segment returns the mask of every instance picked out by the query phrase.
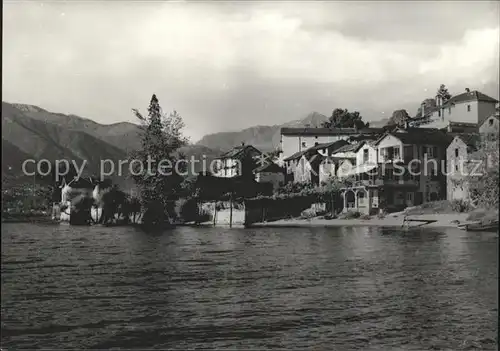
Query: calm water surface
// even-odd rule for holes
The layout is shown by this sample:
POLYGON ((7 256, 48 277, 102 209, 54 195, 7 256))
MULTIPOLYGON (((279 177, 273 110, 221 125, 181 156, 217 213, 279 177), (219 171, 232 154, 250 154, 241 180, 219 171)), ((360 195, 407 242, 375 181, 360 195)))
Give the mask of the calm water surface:
POLYGON ((298 229, 246 229, 183 228, 160 234, 148 234, 129 228, 86 228, 23 224, 2 224, 1 310, 2 314, 2 347, 6 349, 55 349, 110 348, 173 349, 201 348, 208 349, 292 349, 349 350, 496 349, 497 333, 497 240, 496 233, 469 233, 457 230, 437 231, 418 230, 405 232, 378 228, 298 229))

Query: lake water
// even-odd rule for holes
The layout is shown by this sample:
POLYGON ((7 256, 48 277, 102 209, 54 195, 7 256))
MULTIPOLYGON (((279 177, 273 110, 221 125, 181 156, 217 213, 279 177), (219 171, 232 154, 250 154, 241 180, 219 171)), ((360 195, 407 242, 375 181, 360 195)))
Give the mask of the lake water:
POLYGON ((496 233, 469 233, 457 230, 430 231, 426 230, 403 231, 375 228, 256 229, 182 228, 159 234, 147 234, 131 228, 78 227, 24 224, 2 224, 1 310, 2 314, 2 348, 9 350, 31 348, 57 349, 110 348, 173 349, 201 348, 208 349, 292 349, 351 350, 496 349, 497 333, 497 276, 498 258, 496 233))

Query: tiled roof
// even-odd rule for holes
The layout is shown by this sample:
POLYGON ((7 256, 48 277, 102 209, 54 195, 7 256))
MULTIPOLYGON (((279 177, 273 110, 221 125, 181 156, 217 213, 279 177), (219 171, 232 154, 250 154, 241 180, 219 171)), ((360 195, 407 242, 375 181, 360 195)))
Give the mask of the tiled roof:
POLYGON ((405 132, 388 133, 379 139, 375 144, 379 144, 387 135, 391 135, 399 139, 404 144, 414 144, 443 145, 447 145, 452 141, 453 137, 446 133, 440 130, 432 129, 410 128, 405 132))
POLYGON ((460 134, 455 136, 459 137, 468 147, 475 149, 477 148, 480 142, 480 138, 479 134, 460 134))
POLYGON ((374 140, 364 140, 354 145, 356 147, 351 151, 357 152, 363 145, 367 144, 373 147, 376 145, 376 141, 374 140))
POLYGON ((491 119, 489 118, 493 117, 500 120, 500 115, 498 111, 493 114, 485 118, 484 119, 483 121, 478 124, 478 127, 481 127, 484 123, 485 121, 491 119))
POLYGON ((288 157, 284 159, 285 162, 288 161, 294 160, 299 158, 305 153, 305 149, 304 151, 300 151, 295 153, 288 157))
POLYGON ((457 103, 461 103, 471 101, 482 101, 487 102, 498 103, 498 100, 497 100, 478 91, 471 91, 469 92, 465 92, 458 95, 456 95, 452 97, 444 104, 443 103, 443 108, 457 103))
POLYGON ((359 144, 364 143, 362 142, 360 143, 344 145, 345 146, 341 147, 334 152, 334 154, 340 153, 351 152, 355 152, 355 151, 359 144))
POLYGON ((276 163, 272 162, 267 164, 266 164, 259 167, 254 170, 254 173, 264 172, 268 172, 277 173, 284 172, 284 169, 277 165, 276 163))
POLYGON ((89 189, 94 188, 94 187, 90 180, 82 177, 81 178, 75 177, 75 178, 67 183, 68 186, 72 188, 87 189, 89 189))
POLYGON ((343 140, 337 140, 337 141, 326 143, 322 143, 314 146, 308 149, 312 151, 315 150, 329 149, 332 151, 334 151, 341 147, 342 147, 349 144, 347 141, 343 140))
POLYGON ((312 128, 306 127, 302 128, 298 128, 282 127, 281 130, 281 135, 287 135, 296 136, 300 135, 303 136, 307 135, 318 136, 323 135, 327 136, 340 135, 353 135, 362 133, 363 134, 367 134, 380 133, 383 128, 366 128, 358 130, 354 128, 340 128, 336 129, 322 128, 312 128))
POLYGON ((252 151, 260 155, 262 151, 260 151, 251 145, 243 145, 235 147, 234 148, 222 154, 218 159, 236 158, 240 157, 246 152, 252 151))
POLYGON ((345 146, 350 146, 350 144, 344 140, 336 140, 338 141, 327 143, 325 143, 319 144, 305 150, 297 152, 285 159, 283 160, 285 161, 289 161, 301 158, 303 155, 307 154, 307 158, 311 157, 311 155, 315 154, 319 155, 318 150, 325 149, 329 149, 332 151, 330 152, 335 152, 341 148, 345 146))

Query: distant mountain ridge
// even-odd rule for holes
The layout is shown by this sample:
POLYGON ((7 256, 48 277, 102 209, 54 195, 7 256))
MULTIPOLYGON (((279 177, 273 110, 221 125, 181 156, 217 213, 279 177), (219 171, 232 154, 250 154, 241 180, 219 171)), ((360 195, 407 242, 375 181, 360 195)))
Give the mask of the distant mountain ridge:
MULTIPOLYGON (((11 106, 22 112, 24 116, 45 122, 53 123, 65 128, 77 131, 82 131, 117 147, 124 150, 137 150, 140 146, 140 129, 138 125, 128 122, 120 122, 107 125, 98 123, 90 119, 74 115, 67 115, 60 113, 53 113, 34 105, 18 104, 9 104, 11 106)), ((8 103, 3 102, 2 104, 8 104, 8 103)))
POLYGON ((263 151, 272 151, 279 147, 280 141, 280 129, 283 127, 321 127, 322 123, 329 119, 326 116, 317 112, 312 112, 304 118, 292 121, 281 125, 265 126, 257 126, 244 129, 240 131, 228 132, 223 132, 206 135, 199 141, 195 144, 205 146, 209 148, 214 148, 222 150, 228 150, 243 143, 250 144, 263 151))
MULTIPOLYGON (((98 123, 90 119, 70 114, 54 113, 33 105, 2 102, 2 151, 4 155, 2 165, 2 175, 20 173, 21 164, 26 158, 55 160, 60 159, 74 159, 79 165, 86 159, 88 163, 87 173, 99 174, 100 161, 105 158, 115 161, 127 159, 130 152, 140 148, 142 131, 139 125, 127 122, 123 122, 106 125, 98 123)), ((285 127, 320 127, 328 118, 321 113, 312 112, 305 117, 279 125, 250 127, 239 131, 208 134, 196 143, 181 148, 179 152, 189 159, 194 158, 198 163, 193 171, 197 172, 201 170, 201 161, 206 160, 207 164, 222 153, 242 143, 251 144, 263 151, 271 151, 280 146, 280 128, 285 127)), ((123 175, 112 180, 126 187, 134 185, 129 177, 123 175)))
MULTIPOLYGON (((20 106, 2 102, 2 152, 3 156, 2 167, 2 173, 6 175, 7 169, 12 176, 22 174, 21 164, 27 159, 39 160, 44 159, 51 161, 66 159, 74 161, 79 166, 86 162, 86 175, 93 174, 99 174, 101 160, 106 158, 116 163, 128 157, 126 151, 86 132, 77 127, 68 127, 69 123, 76 121, 75 125, 81 121, 74 119, 63 120, 68 123, 57 123, 56 119, 61 117, 36 107, 19 108, 20 106)), ((121 177, 115 176, 113 180, 121 185, 130 184, 130 180, 125 176, 121 177)))
MULTIPOLYGON (((123 122, 106 125, 98 123, 90 119, 70 114, 55 113, 33 105, 2 102, 2 150, 3 154, 2 173, 5 176, 21 175, 21 165, 26 158, 51 160, 64 159, 75 160, 79 166, 87 160, 86 174, 100 174, 100 160, 109 159, 117 163, 121 160, 127 159, 130 152, 140 148, 142 131, 139 125, 127 122, 123 122)), ((201 161, 206 160, 207 164, 223 152, 243 143, 251 144, 264 151, 270 151, 279 146, 281 127, 319 127, 328 117, 313 111, 303 119, 299 119, 281 125, 249 127, 241 131, 217 133, 205 136, 198 143, 185 146, 178 151, 188 159, 194 159, 198 161, 193 171, 197 172, 201 170, 201 161)), ((127 187, 132 186, 131 178, 124 175, 114 177, 114 182, 127 187)))

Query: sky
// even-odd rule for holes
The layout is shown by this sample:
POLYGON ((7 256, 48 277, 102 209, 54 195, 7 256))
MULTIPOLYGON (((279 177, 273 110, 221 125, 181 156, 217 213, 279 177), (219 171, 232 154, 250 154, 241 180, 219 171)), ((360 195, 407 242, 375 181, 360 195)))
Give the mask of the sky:
POLYGON ((223 2, 179 1, 175 2, 99 1, 29 1, 15 0, 3 2, 3 101, 37 105, 50 111, 83 116, 105 124, 123 121, 136 122, 132 108, 145 112, 152 94, 156 94, 164 111, 178 110, 186 125, 184 132, 193 142, 210 133, 237 130, 257 125, 275 125, 302 118, 314 110, 329 116, 335 107, 360 111, 365 120, 378 120, 390 116, 394 110, 405 108, 413 116, 421 100, 434 96, 439 84, 446 84, 452 94, 463 92, 466 88, 477 89, 498 99, 500 2, 463 1, 313 2, 281 2, 273 1, 223 2))

